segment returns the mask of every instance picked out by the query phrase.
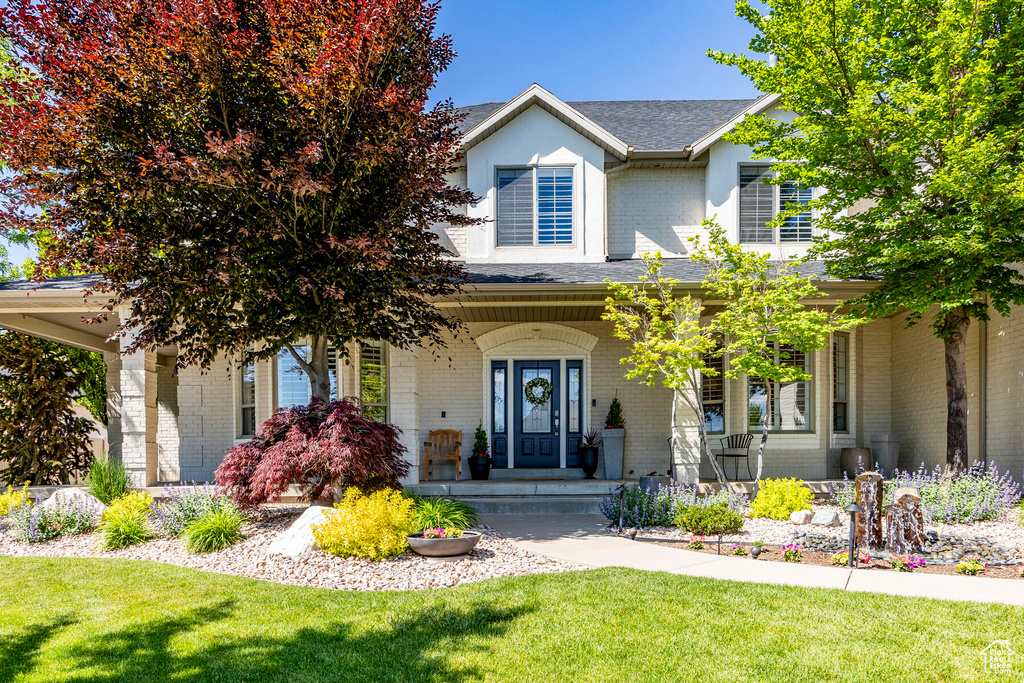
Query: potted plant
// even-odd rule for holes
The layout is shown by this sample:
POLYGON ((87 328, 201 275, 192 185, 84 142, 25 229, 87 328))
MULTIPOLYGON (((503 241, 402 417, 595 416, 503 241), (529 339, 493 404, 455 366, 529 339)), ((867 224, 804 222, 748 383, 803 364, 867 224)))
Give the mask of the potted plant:
POLYGON ((602 435, 605 457, 605 474, 608 479, 621 479, 623 474, 624 424, 624 418, 622 412, 622 407, 616 394, 609 408, 605 421, 605 425, 602 435))
POLYGON ((476 546, 480 539, 481 533, 474 531, 463 531, 456 529, 428 528, 421 532, 411 534, 406 537, 411 549, 418 554, 429 557, 450 557, 466 554, 476 546))
POLYGON ((475 430, 475 434, 472 454, 468 460, 472 480, 488 480, 491 460, 487 435, 480 424, 475 430))
POLYGON ((585 479, 595 479, 594 475, 598 468, 598 458, 599 446, 602 440, 601 435, 596 429, 585 432, 581 437, 581 442, 579 448, 579 458, 580 466, 585 474, 585 479))

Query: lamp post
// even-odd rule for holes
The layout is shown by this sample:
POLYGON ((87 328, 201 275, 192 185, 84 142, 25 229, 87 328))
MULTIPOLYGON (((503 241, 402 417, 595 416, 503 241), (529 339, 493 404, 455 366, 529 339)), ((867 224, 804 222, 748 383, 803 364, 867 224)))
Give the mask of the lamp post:
POLYGON ((850 525, 848 551, 848 567, 853 568, 854 566, 856 554, 855 547, 856 521, 856 514, 865 510, 855 503, 852 503, 843 509, 850 513, 850 525))

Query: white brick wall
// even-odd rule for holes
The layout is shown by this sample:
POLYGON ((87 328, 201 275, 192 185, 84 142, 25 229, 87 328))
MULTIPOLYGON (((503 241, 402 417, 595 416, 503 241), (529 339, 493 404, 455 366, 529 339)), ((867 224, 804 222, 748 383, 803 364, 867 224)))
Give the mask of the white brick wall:
MULTIPOLYGON (((430 229, 439 236, 440 244, 453 253, 456 260, 465 260, 467 245, 467 226, 452 226, 448 224, 435 224, 430 229)), ((466 166, 462 166, 454 173, 446 178, 449 185, 463 189, 467 187, 467 171, 466 166)), ((466 212, 466 207, 461 207, 456 211, 464 216, 466 212)))
POLYGON ((179 461, 178 448, 179 444, 178 427, 177 377, 172 366, 158 365, 156 369, 157 375, 157 428, 158 480, 163 481, 179 481, 179 461))
POLYGON ((233 381, 235 376, 231 363, 220 357, 205 374, 197 368, 191 367, 180 371, 178 381, 178 406, 180 479, 184 481, 212 481, 214 471, 221 461, 226 450, 234 445, 235 435, 235 406, 233 381))
POLYGON ((608 176, 608 253, 613 258, 638 257, 644 253, 661 250, 665 256, 686 254, 690 251, 687 239, 698 234, 704 214, 704 191, 705 173, 703 169, 627 169, 608 176))

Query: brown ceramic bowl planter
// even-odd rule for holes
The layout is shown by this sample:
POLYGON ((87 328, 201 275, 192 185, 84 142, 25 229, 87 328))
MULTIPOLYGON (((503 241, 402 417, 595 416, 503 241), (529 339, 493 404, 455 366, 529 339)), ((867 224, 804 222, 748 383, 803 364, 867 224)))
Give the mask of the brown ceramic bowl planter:
POLYGON ((407 540, 411 549, 418 554, 428 557, 448 557, 466 554, 476 546, 482 536, 479 532, 471 531, 466 531, 458 538, 424 538, 422 532, 408 535, 407 540))

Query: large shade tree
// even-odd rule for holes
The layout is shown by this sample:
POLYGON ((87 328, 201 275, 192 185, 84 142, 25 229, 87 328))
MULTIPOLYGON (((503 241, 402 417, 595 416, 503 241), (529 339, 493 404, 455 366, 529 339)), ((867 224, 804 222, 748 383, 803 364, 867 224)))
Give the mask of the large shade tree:
POLYGON ((14 104, 0 108, 0 159, 10 170, 0 222, 6 232, 44 232, 51 241, 42 266, 51 273, 70 266, 103 275, 99 289, 111 292, 111 310, 122 310, 121 331, 131 330, 129 351, 167 344, 178 346, 180 364, 208 366, 218 352, 244 353, 250 358, 269 357, 285 346, 310 378, 313 397, 329 397, 328 346, 356 338, 380 339, 399 346, 440 342, 455 324, 431 305, 430 298, 451 292, 463 273, 429 230, 431 224, 469 222, 455 210, 472 198, 445 182, 457 155, 456 113, 449 103, 425 105, 436 76, 454 56, 448 36, 434 36, 436 4, 420 0, 11 0, 0 13, 24 74, 0 79, 0 94, 14 104))
POLYGON ((814 203, 826 237, 815 247, 834 277, 877 277, 880 284, 856 302, 874 317, 908 311, 911 325, 927 318, 944 344, 948 407, 946 460, 949 471, 961 470, 968 465, 966 340, 971 320, 988 320, 992 310, 1007 316, 1012 306, 1024 304, 1024 280, 1012 264, 1024 261, 1024 170, 1021 147, 1024 137, 1024 8, 1018 0, 768 0, 763 12, 740 0, 736 12, 756 28, 751 52, 775 55, 775 60, 710 51, 716 61, 737 66, 761 91, 780 94, 779 107, 797 113, 791 124, 763 115, 748 117, 726 138, 753 146, 758 157, 774 159, 779 182, 793 179, 826 190, 814 203))

